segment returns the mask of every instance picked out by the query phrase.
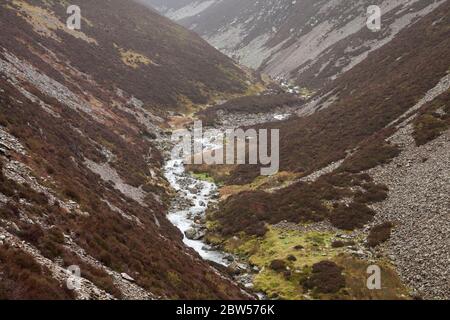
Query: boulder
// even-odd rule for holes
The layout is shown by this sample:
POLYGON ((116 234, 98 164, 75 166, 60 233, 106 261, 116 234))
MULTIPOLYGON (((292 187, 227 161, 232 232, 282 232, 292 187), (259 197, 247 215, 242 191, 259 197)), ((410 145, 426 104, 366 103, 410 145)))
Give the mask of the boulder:
POLYGON ((186 237, 191 240, 198 240, 202 239, 205 235, 205 231, 201 230, 197 228, 192 228, 185 231, 185 233, 186 237))
POLYGON ((233 262, 235 260, 233 256, 229 254, 225 256, 224 259, 225 260, 229 262, 233 262))
POLYGON ((228 266, 229 272, 235 275, 236 275, 240 274, 245 271, 245 266, 242 265, 235 261, 234 261, 228 266))

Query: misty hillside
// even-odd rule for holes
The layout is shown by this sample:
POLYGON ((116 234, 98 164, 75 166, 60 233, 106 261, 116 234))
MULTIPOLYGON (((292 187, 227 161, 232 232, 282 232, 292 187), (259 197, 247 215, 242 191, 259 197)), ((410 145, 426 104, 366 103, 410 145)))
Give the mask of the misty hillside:
MULTIPOLYGON (((259 1, 239 0, 78 0, 82 28, 74 31, 66 26, 68 2, 46 0, 0 0, 0 244, 0 299, 97 300, 184 300, 216 300, 340 300, 442 300, 450 298, 450 113, 450 0, 401 0, 355 1, 333 0, 259 1), (262 174, 262 155, 258 155, 259 164, 189 164, 189 160, 228 148, 221 132, 237 129, 279 129, 280 140, 271 142, 271 156, 279 156, 279 170, 268 176, 262 174), (382 28, 375 33, 366 26, 368 5, 377 4, 382 10, 382 28), (205 148, 188 155, 180 154, 179 149, 187 141, 205 148), (187 135, 197 119, 207 131, 202 137, 187 135), (379 288, 369 286, 369 270, 379 270, 379 288), (80 270, 79 285, 71 286, 73 268, 80 270)), ((243 139, 248 161, 252 143, 264 138, 261 132, 243 139)))
POLYGON ((78 1, 84 12, 82 31, 71 31, 65 27, 66 7, 58 1, 14 1, 0 2, 0 161, 1 165, 0 190, 0 297, 11 299, 122 298, 129 299, 158 298, 239 298, 243 296, 239 288, 225 279, 183 247, 181 236, 165 217, 170 191, 161 171, 163 157, 154 140, 163 133, 164 119, 170 111, 185 109, 217 98, 244 92, 250 82, 246 75, 232 62, 194 34, 132 1, 78 1), (65 289, 65 268, 71 265, 80 265, 83 273, 83 286, 75 292, 65 289))
POLYGON ((294 80, 303 87, 316 88, 333 79, 366 59, 369 53, 388 43, 403 29, 435 9, 446 0, 418 0, 410 1, 399 0, 373 1, 331 1, 327 0, 313 1, 306 0, 296 1, 275 0, 259 1, 246 0, 208 1, 168 1, 146 0, 166 16, 195 31, 218 49, 245 65, 262 71, 274 77, 280 77, 294 80), (368 5, 379 5, 382 12, 382 31, 373 33, 366 26, 368 5))
MULTIPOLYGON (((395 276, 396 272, 404 284, 413 290, 413 296, 431 299, 448 298, 450 288, 447 281, 449 270, 448 265, 449 191, 449 118, 448 113, 449 91, 449 2, 443 2, 433 10, 423 11, 424 17, 415 16, 414 23, 407 23, 398 33, 350 68, 344 68, 341 75, 320 83, 320 89, 304 103, 290 105, 289 99, 284 98, 273 101, 265 97, 236 99, 198 114, 217 126, 233 123, 250 126, 269 118, 258 113, 291 113, 291 119, 270 124, 262 123, 257 128, 280 128, 280 173, 272 178, 261 178, 259 167, 250 165, 223 167, 192 167, 195 172, 206 172, 225 186, 221 188, 222 200, 210 214, 208 239, 230 251, 250 256, 249 261, 264 269, 255 276, 254 284, 270 296, 291 299, 317 298, 321 299, 357 297, 390 299, 407 297, 395 276), (360 278, 369 260, 381 265, 384 258, 391 262, 382 269, 389 280, 383 293, 361 292, 359 286, 351 287, 352 279, 360 278), (306 281, 310 263, 316 262, 319 271, 323 259, 334 261, 346 274, 346 293, 324 273, 319 283, 311 284, 315 276, 306 281), (307 237, 320 237, 321 249, 313 249, 318 244, 307 237), (285 276, 287 271, 298 270, 298 275, 285 276), (302 250, 295 249, 294 243, 301 243, 302 250), (241 121, 243 112, 248 113, 245 121, 241 121), (279 265, 271 270, 266 267, 272 264, 279 265)), ((321 58, 311 56, 311 63, 318 63, 321 58)), ((308 44, 299 43, 300 51, 308 44)), ((334 52, 343 62, 345 57, 334 52)), ((300 58, 297 52, 291 59, 300 58)))

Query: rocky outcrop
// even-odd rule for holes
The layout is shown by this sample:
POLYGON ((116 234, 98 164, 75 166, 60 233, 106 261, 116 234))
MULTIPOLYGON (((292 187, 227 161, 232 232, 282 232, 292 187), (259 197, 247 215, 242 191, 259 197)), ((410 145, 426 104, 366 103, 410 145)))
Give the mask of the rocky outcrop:
MULTIPOLYGON (((7 244, 12 247, 24 251, 32 256, 38 264, 47 268, 52 273, 52 277, 60 282, 61 286, 66 286, 72 275, 70 271, 64 268, 53 261, 45 257, 36 249, 5 230, 4 228, 0 227, 0 239, 3 237, 2 244, 7 244)), ((76 281, 80 286, 74 286, 75 293, 78 299, 83 300, 111 300, 114 298, 110 294, 99 288, 90 281, 82 277, 77 277, 76 281)))
POLYGON ((8 133, 5 129, 0 126, 0 152, 2 152, 4 156, 9 155, 11 151, 19 154, 24 155, 26 154, 25 149, 21 143, 20 144, 19 140, 12 135, 8 133))

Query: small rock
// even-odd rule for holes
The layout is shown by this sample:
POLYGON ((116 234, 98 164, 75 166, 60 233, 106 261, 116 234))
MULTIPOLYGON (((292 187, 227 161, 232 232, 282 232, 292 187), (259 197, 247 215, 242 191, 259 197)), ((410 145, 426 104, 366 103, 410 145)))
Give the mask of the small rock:
POLYGON ((253 289, 254 288, 254 284, 252 283, 247 283, 243 286, 248 289, 253 289))
POLYGON ((359 257, 363 257, 365 256, 365 252, 361 250, 358 250, 352 254, 356 255, 355 256, 359 257))
POLYGON ((228 266, 228 268, 232 274, 238 274, 242 273, 245 269, 243 269, 241 265, 235 261, 228 266))
POLYGON ((135 281, 132 277, 125 273, 121 273, 121 277, 125 280, 132 282, 136 282, 135 281))

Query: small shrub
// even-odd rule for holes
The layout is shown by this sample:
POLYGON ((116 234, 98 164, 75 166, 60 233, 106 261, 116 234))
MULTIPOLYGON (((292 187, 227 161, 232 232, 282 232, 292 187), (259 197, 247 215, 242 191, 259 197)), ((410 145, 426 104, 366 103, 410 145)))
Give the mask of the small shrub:
POLYGON ((53 175, 55 174, 55 170, 51 165, 47 165, 46 167, 46 171, 48 175, 53 175))
POLYGON ((333 241, 331 245, 334 248, 340 248, 345 247, 346 243, 345 245, 345 242, 338 240, 337 241, 333 241))
POLYGON ((304 288, 314 290, 319 293, 336 293, 346 285, 345 278, 342 274, 342 268, 337 265, 333 262, 329 261, 322 261, 318 263, 313 265, 312 270, 312 275, 302 283, 304 288))
POLYGON ((2 206, 0 206, 0 217, 7 219, 19 218, 20 214, 20 211, 16 204, 11 201, 9 201, 6 205, 2 206))
POLYGON ((19 231, 19 237, 24 240, 32 244, 33 245, 38 246, 39 242, 44 236, 44 232, 40 226, 36 224, 29 224, 22 226, 21 231, 19 231))
POLYGON ((425 144, 440 136, 442 133, 450 127, 450 107, 448 103, 450 92, 447 91, 435 99, 424 106, 414 122, 414 129, 413 136, 417 145, 420 146, 425 144), (442 109, 442 112, 437 112, 438 109, 442 109))
POLYGON ((292 262, 297 261, 297 258, 293 255, 289 255, 287 258, 287 260, 292 262))
POLYGON ((358 192, 355 197, 355 201, 362 203, 374 203, 381 202, 387 199, 389 189, 384 185, 376 184, 372 183, 368 183, 363 186, 366 190, 366 192, 358 192))
POLYGON ((169 283, 176 287, 177 286, 182 282, 181 278, 176 272, 170 271, 168 272, 167 273, 167 277, 169 281, 169 283))
POLYGON ((335 209, 330 218, 331 223, 336 227, 345 230, 354 230, 358 228, 361 228, 373 219, 375 212, 363 204, 357 203, 353 203, 348 206, 341 205, 335 209))
POLYGON ((389 222, 385 222, 383 223, 375 226, 371 229, 367 239, 368 246, 371 247, 375 247, 385 242, 390 239, 391 232, 394 226, 393 223, 389 222))
POLYGON ((355 242, 353 241, 347 241, 345 242, 340 240, 336 240, 332 242, 331 246, 334 248, 339 248, 351 246, 355 245, 355 242))
POLYGON ((285 271, 286 269, 286 263, 285 261, 276 259, 277 260, 273 260, 270 264, 270 268, 275 271, 280 272, 285 271))
POLYGON ((386 142, 381 138, 380 141, 369 143, 363 146, 353 155, 347 159, 346 159, 339 170, 341 170, 353 173, 358 173, 375 167, 381 165, 388 163, 394 158, 400 154, 400 148, 397 146, 386 142))
POLYGON ((152 132, 144 131, 142 134, 144 137, 149 139, 154 140, 157 138, 156 134, 152 132))
POLYGON ((80 195, 75 191, 71 189, 65 189, 64 194, 64 195, 73 200, 77 202, 79 202, 81 199, 80 195))

